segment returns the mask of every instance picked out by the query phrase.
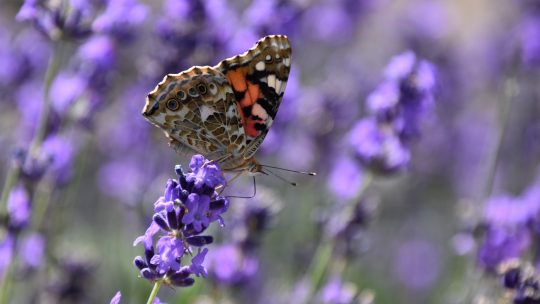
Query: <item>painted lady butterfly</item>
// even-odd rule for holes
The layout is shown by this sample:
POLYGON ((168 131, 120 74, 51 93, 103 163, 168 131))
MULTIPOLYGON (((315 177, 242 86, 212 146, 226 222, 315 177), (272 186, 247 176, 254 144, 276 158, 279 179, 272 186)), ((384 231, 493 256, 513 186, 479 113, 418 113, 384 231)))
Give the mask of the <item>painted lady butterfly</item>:
POLYGON ((177 153, 185 154, 199 153, 219 163, 223 171, 256 173, 263 172, 262 166, 255 160, 254 155, 263 141, 275 117, 284 93, 291 65, 291 48, 287 36, 273 35, 260 39, 253 48, 242 54, 224 60, 215 66, 195 66, 178 74, 168 74, 148 96, 142 113, 145 118, 164 131, 169 140, 169 144, 177 153))

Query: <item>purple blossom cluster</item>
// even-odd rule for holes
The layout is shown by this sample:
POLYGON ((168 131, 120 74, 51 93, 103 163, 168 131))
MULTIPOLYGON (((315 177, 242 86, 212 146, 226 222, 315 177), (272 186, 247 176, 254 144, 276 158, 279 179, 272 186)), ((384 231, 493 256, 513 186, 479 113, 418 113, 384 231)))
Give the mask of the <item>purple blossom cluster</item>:
POLYGON ((153 221, 144 234, 135 240, 134 246, 141 242, 145 250, 145 258, 139 256, 135 258, 134 264, 140 271, 140 276, 153 282, 160 281, 168 285, 185 287, 193 285, 194 281, 191 275, 207 277, 207 271, 202 264, 209 249, 203 247, 213 242, 213 237, 201 234, 214 222, 219 222, 223 227, 224 223, 221 215, 229 208, 229 202, 227 198, 221 196, 216 192, 217 188, 224 187, 226 182, 218 166, 200 155, 194 155, 189 165, 191 172, 186 175, 179 165, 175 169, 179 180, 169 179, 166 186, 164 196, 160 197, 154 205, 153 221), (198 248, 197 254, 191 258, 191 265, 182 266, 183 260, 194 254, 190 246, 198 248), (154 247, 154 237, 159 233, 160 235, 154 247))
POLYGON ((485 232, 478 251, 478 259, 483 268, 493 271, 502 263, 521 257, 528 250, 534 250, 534 240, 538 233, 540 209, 540 185, 537 180, 519 196, 501 195, 491 197, 486 203, 482 225, 485 232))
POLYGON ((413 52, 408 51, 393 58, 385 69, 385 80, 366 98, 366 106, 369 116, 358 121, 352 128, 349 134, 349 143, 352 148, 357 159, 365 166, 377 172, 389 173, 394 172, 406 167, 409 163, 411 158, 409 145, 411 140, 418 137, 420 133, 419 127, 423 118, 433 112, 434 100, 434 91, 436 87, 436 76, 434 66, 427 61, 418 59, 413 52))
POLYGON ((210 278, 214 280, 219 286, 244 286, 250 290, 252 294, 256 294, 261 291, 257 285, 260 262, 259 252, 264 235, 269 232, 272 223, 277 213, 281 207, 281 202, 271 190, 259 187, 258 192, 256 197, 249 199, 244 202, 236 202, 230 213, 233 215, 228 225, 228 231, 226 241, 208 254, 208 268, 211 274, 210 278))

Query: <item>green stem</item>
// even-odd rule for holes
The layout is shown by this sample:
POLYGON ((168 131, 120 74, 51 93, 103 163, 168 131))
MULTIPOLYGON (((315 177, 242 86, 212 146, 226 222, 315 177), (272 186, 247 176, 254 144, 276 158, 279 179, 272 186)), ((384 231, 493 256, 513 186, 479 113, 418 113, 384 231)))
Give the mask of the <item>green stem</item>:
POLYGON ((13 188, 17 181, 20 173, 20 167, 17 165, 13 165, 15 166, 11 166, 7 174, 2 191, 2 193, 0 199, 0 214, 3 214, 7 213, 7 202, 9 194, 12 188, 13 188))
POLYGON ((53 52, 48 65, 45 76, 44 83, 44 93, 42 106, 37 128, 35 135, 30 145, 30 150, 29 150, 32 155, 38 155, 40 149, 46 134, 49 117, 50 107, 50 90, 53 82, 58 72, 62 58, 62 42, 56 42, 53 47, 53 52))
POLYGON ((495 175, 496 177, 497 166, 500 160, 503 143, 508 127, 507 128, 512 107, 512 102, 518 91, 518 85, 515 77, 511 77, 505 82, 504 94, 505 98, 502 103, 501 108, 500 123, 501 127, 495 145, 495 149, 488 163, 487 175, 483 198, 486 198, 490 196, 493 190, 495 175))
MULTIPOLYGON (((60 67, 61 57, 60 51, 61 47, 60 42, 53 44, 53 52, 48 64, 44 82, 44 93, 41 111, 38 122, 36 133, 30 145, 29 152, 30 157, 39 155, 38 154, 46 134, 48 118, 50 110, 50 98, 49 96, 52 83, 60 67)), ((2 191, 0 198, 0 212, 7 212, 7 201, 9 194, 19 178, 21 168, 17 164, 9 169, 2 191)), ((5 272, 0 283, 0 303, 8 303, 12 280, 12 263, 10 263, 5 272)), ((16 256, 16 252, 14 252, 14 256, 16 256)))
POLYGON ((1 277, 0 288, 0 304, 7 304, 9 299, 9 295, 11 290, 12 283, 11 279, 12 277, 13 267, 13 263, 9 263, 5 268, 3 276, 1 277))
POLYGON ((156 297, 161 285, 161 281, 156 281, 151 292, 147 301, 147 304, 152 304, 154 300, 156 297))
MULTIPOLYGON (((308 268, 307 273, 311 280, 311 288, 309 296, 306 299, 309 303, 320 287, 329 267, 331 263, 333 254, 334 242, 332 238, 326 235, 323 235, 318 244, 314 255, 308 268)), ((355 196, 357 199, 362 196, 373 180, 373 176, 371 173, 367 172, 355 196)), ((348 204, 345 208, 349 209, 347 212, 353 213, 354 204, 348 204)))

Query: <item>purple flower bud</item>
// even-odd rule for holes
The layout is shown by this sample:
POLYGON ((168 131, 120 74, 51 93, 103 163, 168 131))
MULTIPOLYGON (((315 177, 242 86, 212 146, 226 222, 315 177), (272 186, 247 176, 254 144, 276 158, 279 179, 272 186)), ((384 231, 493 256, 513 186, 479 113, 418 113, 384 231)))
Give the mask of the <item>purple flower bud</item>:
POLYGON ((169 279, 173 281, 178 281, 183 280, 189 277, 192 273, 189 267, 190 266, 183 266, 179 271, 175 272, 169 276, 169 279))
POLYGON ((14 239, 13 235, 8 233, 4 235, 4 237, 0 242, 0 275, 4 275, 6 269, 9 265, 10 264, 12 259, 15 242, 15 237, 14 239))
POLYGON ((167 221, 164 217, 162 213, 158 213, 153 216, 153 221, 162 229, 166 231, 171 231, 171 229, 169 226, 167 221))
POLYGON ((35 233, 27 236, 24 240, 21 247, 20 254, 23 261, 27 267, 34 269, 38 268, 42 264, 45 251, 45 240, 42 235, 35 233))
POLYGON ((119 40, 130 40, 134 38, 135 30, 145 20, 148 13, 148 8, 134 0, 111 0, 107 2, 107 6, 104 12, 96 18, 92 25, 92 29, 97 32, 113 36, 119 40))
POLYGON ((521 269, 518 267, 514 268, 512 268, 506 271, 503 276, 503 285, 505 288, 512 289, 516 289, 521 280, 521 269))
POLYGON ((25 21, 32 22, 37 29, 51 39, 54 40, 61 38, 83 38, 88 36, 91 32, 87 26, 90 15, 91 8, 86 1, 76 1, 76 0, 56 2, 57 1, 46 1, 26 0, 15 18, 19 21, 25 21))
POLYGON ((193 285, 195 281, 193 278, 189 277, 188 278, 182 279, 180 279, 176 281, 172 282, 172 285, 180 287, 188 287, 193 285))
POLYGON ((167 212, 167 220, 168 224, 171 229, 176 230, 180 228, 179 223, 180 222, 175 210, 174 209, 172 210, 167 212))
POLYGON ((193 236, 186 238, 186 240, 190 245, 194 246, 199 247, 210 244, 213 242, 213 237, 211 236, 193 236))
POLYGON ((142 257, 138 256, 134 259, 133 263, 135 266, 141 270, 148 267, 148 265, 144 260, 142 257))
POLYGON ((155 272, 152 270, 148 268, 145 268, 140 271, 141 278, 142 277, 150 281, 153 281, 159 278, 159 275, 155 272))
POLYGON ((120 304, 121 299, 121 295, 122 296, 120 291, 118 291, 113 297, 110 302, 110 304, 120 304))
POLYGON ((31 213, 31 209, 29 197, 26 191, 22 186, 18 185, 12 189, 9 195, 8 200, 7 206, 9 217, 9 225, 11 229, 18 230, 24 228, 27 224, 30 218, 31 213))

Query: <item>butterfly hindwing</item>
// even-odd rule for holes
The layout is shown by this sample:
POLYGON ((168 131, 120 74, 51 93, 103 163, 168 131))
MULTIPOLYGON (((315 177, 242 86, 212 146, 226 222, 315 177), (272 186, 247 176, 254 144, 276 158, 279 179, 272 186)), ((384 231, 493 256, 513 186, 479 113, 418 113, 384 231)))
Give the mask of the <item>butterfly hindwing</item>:
POLYGON ((291 47, 286 36, 275 35, 265 37, 257 42, 255 46, 243 54, 224 60, 214 67, 226 76, 232 88, 240 113, 246 137, 246 148, 243 153, 243 158, 249 158, 255 153, 262 142, 273 122, 282 99, 288 78, 291 62, 291 47))
POLYGON ((230 151, 230 147, 235 147, 236 152, 246 148, 246 141, 241 119, 236 104, 233 90, 228 81, 222 73, 210 67, 194 67, 186 71, 176 74, 168 74, 148 96, 146 106, 143 112, 147 119, 162 129, 166 134, 175 150, 180 152, 184 150, 189 153, 195 151, 212 159, 226 155, 235 151, 230 151))

